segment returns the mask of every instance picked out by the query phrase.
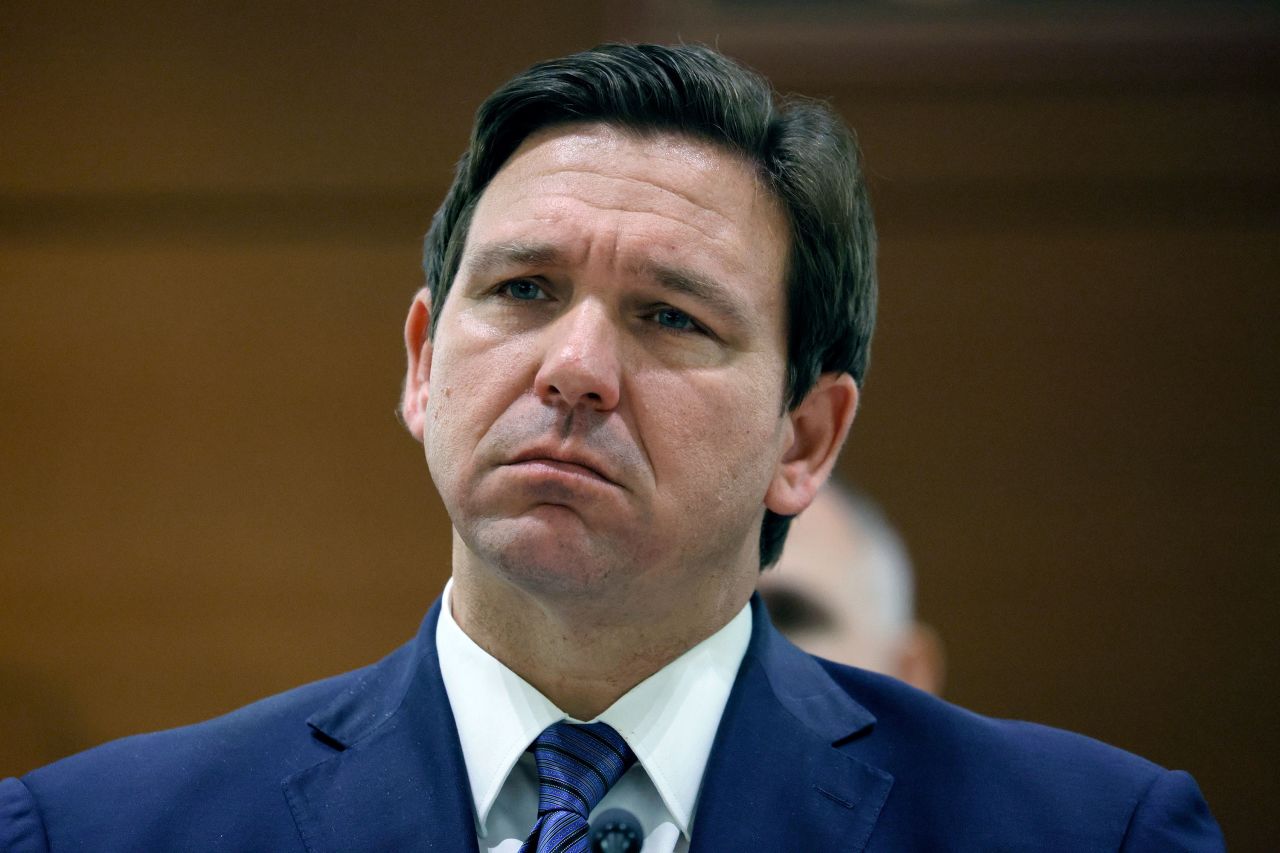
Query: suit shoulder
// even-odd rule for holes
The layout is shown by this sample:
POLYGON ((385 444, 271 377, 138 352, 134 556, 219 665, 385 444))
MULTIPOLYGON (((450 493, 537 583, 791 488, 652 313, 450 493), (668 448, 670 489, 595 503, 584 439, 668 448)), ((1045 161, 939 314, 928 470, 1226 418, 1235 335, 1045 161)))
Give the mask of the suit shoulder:
POLYGON ((130 736, 111 741, 32 771, 23 780, 40 788, 79 776, 96 778, 105 773, 119 780, 121 774, 136 770, 154 779, 156 773, 176 772, 189 773, 200 757, 217 753, 226 756, 226 750, 262 754, 264 750, 273 755, 292 752, 291 742, 306 739, 305 719, 314 710, 358 680, 363 669, 311 683, 262 699, 209 720, 172 729, 130 736))
POLYGON ((266 698, 210 720, 178 728, 118 739, 30 772, 19 780, 7 780, 5 791, 28 823, 35 821, 47 827, 51 848, 79 849, 86 839, 130 839, 129 843, 145 841, 153 849, 177 849, 198 838, 203 849, 242 849, 279 831, 294 832, 280 781, 288 774, 320 762, 334 753, 333 745, 314 735, 305 722, 311 714, 362 684, 378 665, 318 681, 266 698))
POLYGON ((1220 833, 1192 778, 1090 737, 1034 723, 991 718, 963 709, 888 677, 821 661, 833 680, 877 718, 874 727, 861 740, 850 745, 860 759, 888 771, 895 778, 883 820, 923 847, 946 839, 923 837, 945 827, 948 849, 1004 849, 1030 843, 1041 850, 1222 850, 1220 833), (975 823, 973 815, 1000 816, 975 823))
POLYGON ((1087 736, 1032 722, 987 717, 928 694, 893 678, 821 660, 822 665, 846 691, 876 717, 876 731, 887 740, 907 739, 929 746, 938 754, 959 758, 980 752, 984 764, 1002 763, 1011 771, 1028 764, 1043 775, 1048 768, 1087 768, 1092 774, 1130 780, 1141 787, 1165 769, 1139 756, 1087 736))

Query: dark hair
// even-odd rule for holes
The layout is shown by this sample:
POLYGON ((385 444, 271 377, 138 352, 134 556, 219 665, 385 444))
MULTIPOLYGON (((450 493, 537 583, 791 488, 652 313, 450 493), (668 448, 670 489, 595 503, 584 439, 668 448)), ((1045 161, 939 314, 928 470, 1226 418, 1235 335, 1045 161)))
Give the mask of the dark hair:
MULTIPOLYGON (((866 369, 876 304, 875 235, 856 140, 842 121, 823 103, 797 97, 780 98, 762 77, 707 47, 606 44, 571 56, 536 64, 496 90, 478 110, 469 148, 460 159, 452 185, 424 240, 424 269, 432 297, 432 333, 456 273, 474 209, 489 182, 528 135, 551 126, 575 122, 598 122, 638 131, 669 130, 706 140, 746 157, 782 203, 792 229, 787 278, 788 342, 787 409, 797 407, 823 372, 848 372, 861 387, 866 369)), ((771 565, 779 557, 791 519, 766 510, 760 541, 761 567, 771 565)))

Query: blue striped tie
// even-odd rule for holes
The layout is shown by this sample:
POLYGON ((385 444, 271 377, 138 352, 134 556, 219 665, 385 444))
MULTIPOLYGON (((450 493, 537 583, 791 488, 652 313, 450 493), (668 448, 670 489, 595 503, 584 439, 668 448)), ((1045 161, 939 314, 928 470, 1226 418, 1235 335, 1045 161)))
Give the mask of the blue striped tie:
POLYGON ((532 745, 539 776, 539 796, 538 819, 519 853, 590 853, 588 815, 609 789, 635 761, 636 757, 619 734, 605 723, 574 725, 563 721, 547 727, 532 745))

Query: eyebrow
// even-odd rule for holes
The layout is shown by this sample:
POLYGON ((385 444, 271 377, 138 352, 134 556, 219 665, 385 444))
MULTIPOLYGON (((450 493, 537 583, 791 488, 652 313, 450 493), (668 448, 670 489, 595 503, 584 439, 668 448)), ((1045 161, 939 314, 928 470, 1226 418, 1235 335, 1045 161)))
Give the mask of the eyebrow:
POLYGON ((516 241, 485 244, 475 249, 465 261, 465 267, 470 275, 481 277, 496 270, 511 266, 550 266, 559 264, 563 256, 560 250, 553 244, 516 241))
POLYGON ((751 317, 741 303, 720 282, 693 271, 652 261, 642 265, 641 270, 651 276, 665 288, 688 296, 708 306, 727 317, 733 323, 742 327, 751 326, 751 317))
MULTIPOLYGON (((689 269, 649 260, 634 268, 638 273, 650 277, 665 289, 685 295, 700 302, 728 318, 730 322, 741 327, 751 326, 751 315, 721 282, 689 269)), ((514 266, 555 266, 563 264, 564 253, 554 244, 542 242, 512 241, 485 244, 474 249, 463 262, 469 275, 482 278, 504 268, 514 266)))
POLYGON ((781 631, 833 631, 837 621, 824 606, 807 594, 785 587, 777 587, 758 590, 775 626, 781 631))

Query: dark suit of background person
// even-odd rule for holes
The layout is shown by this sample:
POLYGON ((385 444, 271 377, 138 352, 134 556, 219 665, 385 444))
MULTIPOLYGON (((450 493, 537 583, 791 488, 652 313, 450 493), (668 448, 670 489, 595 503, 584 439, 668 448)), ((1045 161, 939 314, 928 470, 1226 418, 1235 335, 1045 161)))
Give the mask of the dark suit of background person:
MULTIPOLYGON (((1191 778, 1074 734, 972 715, 894 680, 807 656, 777 635, 753 593, 758 568, 776 561, 789 517, 803 510, 829 473, 851 423, 865 366, 874 302, 873 239, 853 141, 827 110, 805 103, 775 115, 766 86, 709 50, 606 47, 529 70, 485 102, 469 157, 427 236, 427 292, 415 298, 406 327, 409 367, 402 409, 455 525, 452 616, 472 640, 574 718, 589 721, 638 683, 725 625, 751 600, 752 632, 704 765, 691 850, 1216 850, 1218 830, 1191 778)), ((6 850, 475 850, 476 830, 466 769, 435 645, 438 604, 415 640, 372 667, 303 687, 196 726, 117 741, 0 784, 0 844, 6 850)))

